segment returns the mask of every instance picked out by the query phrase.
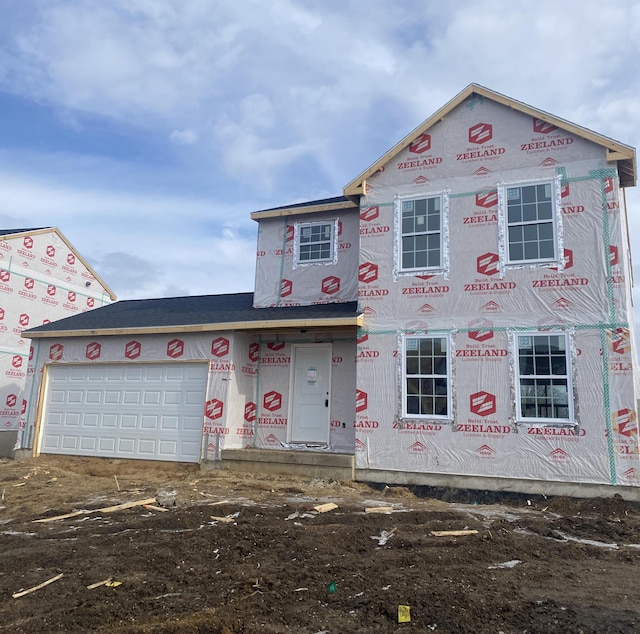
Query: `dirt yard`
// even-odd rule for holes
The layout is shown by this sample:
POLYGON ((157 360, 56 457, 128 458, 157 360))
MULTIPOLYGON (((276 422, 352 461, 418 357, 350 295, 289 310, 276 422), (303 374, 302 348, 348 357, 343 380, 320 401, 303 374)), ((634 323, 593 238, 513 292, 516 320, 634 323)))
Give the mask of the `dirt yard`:
POLYGON ((640 508, 620 500, 519 497, 499 498, 478 494, 368 487, 360 484, 274 476, 242 475, 219 471, 202 472, 194 465, 48 457, 17 462, 0 459, 0 631, 19 633, 63 632, 184 633, 295 633, 328 634, 406 632, 465 633, 640 633, 638 574, 640 570, 640 508), (96 509, 147 499, 151 505, 108 511, 96 509), (409 606, 410 622, 399 622, 399 606, 409 606), (22 596, 13 596, 57 577, 52 583, 22 596), (47 522, 35 521, 74 512, 74 516, 47 522), (458 535, 436 535, 435 531, 468 531, 458 535), (392 507, 388 512, 366 512, 372 507, 392 507), (338 507, 324 511, 329 502, 338 507))

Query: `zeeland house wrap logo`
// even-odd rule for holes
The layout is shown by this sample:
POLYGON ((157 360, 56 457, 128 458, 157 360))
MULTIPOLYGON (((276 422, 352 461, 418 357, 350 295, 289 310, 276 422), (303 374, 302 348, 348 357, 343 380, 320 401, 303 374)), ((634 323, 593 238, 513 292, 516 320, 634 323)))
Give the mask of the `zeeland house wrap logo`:
POLYGON ((443 157, 435 155, 431 152, 432 148, 432 136, 427 133, 423 133, 416 138, 409 146, 406 154, 401 161, 396 162, 396 169, 402 173, 432 169, 443 163, 443 157))
POLYGON ((214 398, 209 400, 205 404, 205 416, 206 418, 203 430, 205 434, 216 436, 229 434, 230 429, 221 425, 224 412, 224 403, 218 399, 214 398))
POLYGON ((435 297, 441 297, 450 292, 450 287, 433 275, 405 277, 401 277, 401 294, 404 296, 412 296, 419 299, 420 301, 424 301, 424 296, 435 297))
POLYGON ((26 374, 23 368, 24 365, 26 365, 25 360, 21 355, 13 355, 11 361, 11 367, 5 371, 5 375, 9 377, 20 378, 24 378, 26 374))
POLYGON ((497 146, 489 143, 493 138, 493 125, 485 122, 480 122, 468 128, 467 135, 467 139, 469 144, 464 151, 456 154, 456 160, 464 164, 475 162, 482 160, 495 160, 506 153, 506 148, 497 146))
POLYGON ((14 289, 9 284, 11 278, 11 274, 8 270, 0 269, 0 292, 2 292, 10 294, 14 292, 14 289))
MULTIPOLYGON (((292 258, 294 254, 295 225, 287 225, 284 229, 280 229, 278 233, 277 242, 280 246, 269 252, 278 257, 292 258)), ((262 252, 258 252, 259 257, 262 252)))
POLYGON ((28 300, 33 301, 37 299, 37 295, 34 291, 35 285, 35 280, 29 277, 25 277, 23 285, 23 288, 18 291, 18 295, 23 298, 28 300))
POLYGON ((434 422, 404 419, 400 420, 396 419, 392 424, 392 428, 400 434, 418 434, 421 436, 432 436, 443 430, 445 426, 434 422))
POLYGON ((58 266, 57 262, 53 259, 56 254, 56 248, 52 245, 47 245, 45 251, 46 255, 40 258, 40 261, 47 266, 54 268, 58 266))
POLYGON ((263 413, 257 420, 258 426, 267 427, 282 427, 287 425, 287 417, 278 416, 277 413, 283 408, 283 397, 281 393, 275 390, 271 390, 264 393, 262 401, 262 409, 269 413, 267 414, 263 413))
POLYGON ((74 312, 78 312, 79 308, 76 303, 77 297, 76 292, 72 291, 67 291, 67 301, 62 304, 64 309, 74 312))
POLYGON ((367 433, 379 428, 380 424, 377 420, 370 420, 368 412, 369 403, 368 400, 369 396, 367 392, 356 388, 356 419, 353 425, 357 432, 363 432, 367 433))
POLYGON ((47 285, 46 293, 41 299, 42 302, 52 306, 56 306, 60 303, 56 298, 57 291, 57 287, 51 283, 47 285))
POLYGON ((609 261, 611 272, 611 283, 617 288, 624 286, 626 277, 620 272, 620 266, 621 260, 619 247, 615 245, 609 245, 609 261))
POLYGON ((532 437, 537 440, 558 441, 558 439, 569 442, 578 442, 580 438, 584 437, 588 434, 584 428, 576 426, 556 427, 545 427, 538 425, 523 425, 521 429, 526 430, 526 435, 532 437))
POLYGON ((480 276, 486 277, 477 277, 471 282, 465 283, 463 288, 465 293, 472 295, 506 295, 516 289, 516 283, 512 281, 508 281, 499 279, 486 279, 500 274, 500 262, 498 253, 488 252, 482 254, 476 258, 476 273, 480 276))
POLYGON ((369 339, 369 335, 364 332, 357 340, 357 348, 356 357, 357 363, 367 362, 371 362, 380 357, 380 350, 373 348, 369 339))
POLYGON ((469 416, 466 423, 457 423, 454 431, 463 433, 465 437, 478 437, 501 438, 508 434, 512 431, 510 426, 502 424, 495 418, 489 418, 497 413, 497 403, 495 394, 485 391, 480 391, 469 395, 469 412, 476 417, 469 416))
POLYGON ((359 218, 360 220, 359 234, 363 237, 373 237, 375 238, 385 236, 391 232, 391 224, 382 220, 379 206, 368 206, 361 209, 359 218))
POLYGON ((629 408, 623 408, 612 413, 611 417, 614 447, 619 457, 628 458, 637 457, 639 453, 638 440, 638 424, 637 415, 635 411, 629 408))
POLYGON ((23 257, 27 258, 33 261, 36 257, 32 251, 34 243, 32 236, 25 236, 23 240, 23 247, 17 249, 17 253, 23 257))
POLYGON ((358 269, 358 281, 359 279, 358 297, 376 300, 389 295, 389 288, 381 287, 378 281, 379 273, 379 269, 378 265, 372 262, 362 262, 358 269))
POLYGON ((5 405, 6 409, 0 411, 0 416, 4 416, 13 417, 19 413, 18 400, 18 395, 11 393, 6 396, 5 405))
POLYGON ((559 289, 566 290, 581 290, 589 284, 589 278, 576 276, 572 269, 574 265, 574 253, 572 249, 565 248, 563 252, 563 263, 564 265, 561 269, 557 267, 550 267, 540 278, 531 280, 531 286, 539 292, 551 291, 559 289))
POLYGON ((520 144, 520 151, 529 154, 534 154, 542 152, 548 153, 552 149, 554 152, 566 150, 566 148, 574 143, 574 138, 570 136, 563 130, 559 129, 554 125, 538 118, 532 117, 532 134, 526 142, 520 144))
POLYGON ((235 370, 235 364, 229 360, 223 358, 230 354, 230 340, 224 337, 217 337, 211 341, 211 354, 213 358, 209 363, 209 369, 213 372, 230 372, 235 370))
POLYGON ((607 331, 607 348, 609 352, 609 371, 615 375, 620 376, 627 375, 633 371, 633 364, 631 354, 632 350, 631 347, 630 332, 628 328, 620 327, 613 330, 607 331))
POLYGON ((475 207, 472 215, 463 217, 463 224, 477 226, 495 226, 497 223, 497 213, 498 195, 496 189, 486 189, 475 194, 475 207))
POLYGON ((579 217, 579 214, 585 213, 585 206, 580 204, 576 204, 572 201, 571 194, 573 190, 569 182, 562 183, 560 192, 561 196, 561 212, 563 217, 570 218, 579 217))
POLYGON ((469 322, 467 334, 463 341, 455 351, 455 356, 463 361, 499 361, 507 357, 509 353, 507 348, 497 348, 492 322, 483 318, 478 318, 469 322))

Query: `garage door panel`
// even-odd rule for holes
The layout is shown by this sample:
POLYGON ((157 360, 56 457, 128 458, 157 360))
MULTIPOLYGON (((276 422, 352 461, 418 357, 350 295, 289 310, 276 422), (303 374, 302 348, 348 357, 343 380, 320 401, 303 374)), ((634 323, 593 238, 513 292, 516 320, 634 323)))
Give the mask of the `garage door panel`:
POLYGON ((154 364, 54 365, 49 368, 48 385, 43 417, 41 451, 50 453, 197 462, 200 456, 207 374, 207 364, 174 363, 170 364, 154 364))

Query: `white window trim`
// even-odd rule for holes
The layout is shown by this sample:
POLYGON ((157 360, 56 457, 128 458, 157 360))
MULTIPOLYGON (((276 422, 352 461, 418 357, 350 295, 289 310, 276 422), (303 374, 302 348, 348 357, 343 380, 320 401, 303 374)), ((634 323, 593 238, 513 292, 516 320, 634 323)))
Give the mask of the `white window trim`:
MULTIPOLYGON (((401 415, 402 419, 421 420, 451 421, 453 417, 452 386, 452 341, 450 336, 445 334, 403 334, 401 338, 401 365, 400 372, 402 385, 401 394, 402 392, 401 415), (447 415, 442 415, 413 414, 406 411, 407 395, 406 352, 407 349, 406 344, 407 339, 445 339, 447 348, 447 372, 446 376, 447 382, 447 415)), ((436 375, 442 377, 446 375, 436 375)))
POLYGON ((448 219, 449 201, 448 190, 435 192, 429 192, 407 195, 396 195, 394 201, 394 221, 395 229, 394 252, 394 279, 403 276, 413 276, 423 273, 433 275, 444 274, 446 279, 448 278, 449 264, 449 234, 448 219), (440 231, 440 267, 423 267, 412 269, 404 269, 401 264, 402 258, 402 203, 411 200, 431 199, 439 197, 441 206, 440 231))
POLYGON ((294 247, 293 268, 321 265, 336 265, 338 258, 338 218, 333 219, 307 222, 302 221, 294 223, 294 247), (329 258, 325 259, 300 261, 299 257, 300 241, 300 232, 303 227, 312 226, 321 226, 324 225, 331 225, 331 236, 330 240, 331 248, 331 254, 329 258))
POLYGON ((559 270, 563 270, 565 262, 564 258, 562 217, 561 210, 561 174, 554 177, 541 179, 497 183, 498 199, 499 252, 502 273, 506 267, 512 269, 523 268, 535 268, 557 266, 559 270), (514 187, 521 187, 546 184, 551 185, 552 217, 555 254, 553 258, 545 259, 509 261, 508 215, 507 204, 508 200, 507 189, 514 187))
MULTIPOLYGON (((542 332, 538 330, 518 332, 513 333, 514 380, 515 404, 515 420, 517 424, 552 426, 562 427, 579 425, 576 420, 574 398, 574 360, 571 351, 572 342, 569 333, 556 331, 542 332), (525 337, 544 336, 563 336, 565 340, 566 371, 569 418, 532 418, 522 416, 521 403, 521 378, 534 378, 538 375, 520 375, 519 356, 519 346, 518 337, 525 337)), ((552 377, 565 375, 548 375, 552 377)))

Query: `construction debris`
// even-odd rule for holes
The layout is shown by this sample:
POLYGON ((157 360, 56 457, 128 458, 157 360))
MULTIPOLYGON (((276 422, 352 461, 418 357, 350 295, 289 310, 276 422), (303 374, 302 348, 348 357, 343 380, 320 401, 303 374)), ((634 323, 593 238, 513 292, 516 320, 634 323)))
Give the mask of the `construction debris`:
POLYGON ((36 591, 61 579, 64 575, 64 573, 60 573, 60 574, 49 579, 29 589, 12 594, 12 598, 18 598, 26 595, 36 591))
POLYGON ((128 502, 108 507, 98 508, 100 509, 81 510, 62 515, 34 520, 34 522, 42 523, 46 523, 58 520, 74 517, 85 514, 98 513, 109 513, 139 506, 143 506, 152 504, 156 502, 156 497, 152 498, 148 498, 143 500, 128 502))
POLYGON ((464 536, 478 534, 478 530, 464 529, 466 530, 455 530, 435 531, 431 531, 431 535, 439 537, 444 536, 464 536))

